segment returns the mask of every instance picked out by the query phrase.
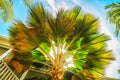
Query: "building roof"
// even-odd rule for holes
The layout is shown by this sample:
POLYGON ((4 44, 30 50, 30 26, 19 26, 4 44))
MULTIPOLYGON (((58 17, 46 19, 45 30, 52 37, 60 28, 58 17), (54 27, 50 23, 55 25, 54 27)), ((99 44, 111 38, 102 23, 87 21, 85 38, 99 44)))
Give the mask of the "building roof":
POLYGON ((0 47, 8 49, 10 48, 10 45, 9 38, 2 36, 0 36, 0 47))
POLYGON ((7 37, 1 36, 0 37, 0 56, 4 53, 9 49, 10 49, 11 46, 10 45, 9 39, 7 37))

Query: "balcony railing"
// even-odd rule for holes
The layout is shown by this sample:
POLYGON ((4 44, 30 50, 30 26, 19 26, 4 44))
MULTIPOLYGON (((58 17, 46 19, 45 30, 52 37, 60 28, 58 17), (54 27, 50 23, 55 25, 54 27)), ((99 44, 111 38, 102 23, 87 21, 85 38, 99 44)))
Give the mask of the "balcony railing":
POLYGON ((15 74, 4 61, 0 60, 0 80, 19 80, 19 79, 15 74))

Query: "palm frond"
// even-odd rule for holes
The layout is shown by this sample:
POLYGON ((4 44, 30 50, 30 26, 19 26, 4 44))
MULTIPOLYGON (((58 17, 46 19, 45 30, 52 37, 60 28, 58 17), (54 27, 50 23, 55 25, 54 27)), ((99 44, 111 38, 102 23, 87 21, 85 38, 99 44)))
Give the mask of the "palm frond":
POLYGON ((42 4, 39 3, 35 5, 29 7, 29 13, 30 11, 28 19, 28 25, 32 27, 34 27, 42 25, 44 25, 42 24, 46 21, 47 17, 49 14, 44 8, 42 4))
POLYGON ((33 0, 22 0, 25 6, 29 6, 33 5, 33 0))
POLYGON ((11 6, 9 2, 5 0, 1 0, 0 3, 0 7, 1 13, 0 11, 0 16, 4 22, 8 22, 13 20, 14 16, 14 11, 13 13, 12 4, 11 6))
POLYGON ((109 5, 105 6, 105 9, 116 8, 116 7, 120 7, 119 5, 120 3, 118 1, 117 3, 113 3, 109 5))
POLYGON ((115 35, 118 36, 119 34, 120 27, 119 23, 120 19, 119 21, 120 15, 120 11, 119 13, 120 9, 120 3, 119 2, 115 3, 105 6, 105 9, 109 10, 107 12, 107 19, 111 22, 109 23, 115 24, 116 30, 115 31, 115 35))
MULTIPOLYGON (((25 31, 27 31, 27 33, 29 33, 26 27, 23 23, 19 22, 18 24, 14 24, 16 25, 11 28, 10 28, 9 32, 10 30, 11 39, 12 45, 17 45, 15 47, 20 50, 21 50, 25 51, 23 50, 27 51, 31 49, 36 47, 36 43, 34 42, 30 43, 32 42, 29 40, 28 39, 28 35, 26 35, 25 31)), ((32 39, 32 41, 33 41, 33 40, 32 39)))

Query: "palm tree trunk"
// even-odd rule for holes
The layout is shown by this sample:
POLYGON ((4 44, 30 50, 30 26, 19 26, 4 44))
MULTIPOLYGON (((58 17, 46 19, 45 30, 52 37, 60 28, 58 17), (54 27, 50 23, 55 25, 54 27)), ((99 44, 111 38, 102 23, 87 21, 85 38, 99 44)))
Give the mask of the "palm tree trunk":
POLYGON ((54 58, 54 62, 51 73, 52 75, 52 80, 63 80, 64 72, 63 60, 61 56, 58 56, 55 60, 54 58))
POLYGON ((56 65, 56 69, 55 66, 52 70, 52 80, 63 80, 63 71, 60 67, 59 69, 56 65))

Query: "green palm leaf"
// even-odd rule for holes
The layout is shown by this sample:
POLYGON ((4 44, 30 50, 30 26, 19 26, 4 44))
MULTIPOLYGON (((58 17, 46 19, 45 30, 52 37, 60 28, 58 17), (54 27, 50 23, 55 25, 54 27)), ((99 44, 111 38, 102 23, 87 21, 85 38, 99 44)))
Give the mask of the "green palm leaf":
POLYGON ((107 17, 110 22, 114 24, 115 24, 116 29, 115 33, 117 37, 118 36, 120 28, 119 17, 120 19, 120 11, 119 13, 120 9, 120 5, 119 7, 120 3, 118 2, 116 3, 115 3, 105 6, 105 9, 109 10, 107 12, 107 17))

